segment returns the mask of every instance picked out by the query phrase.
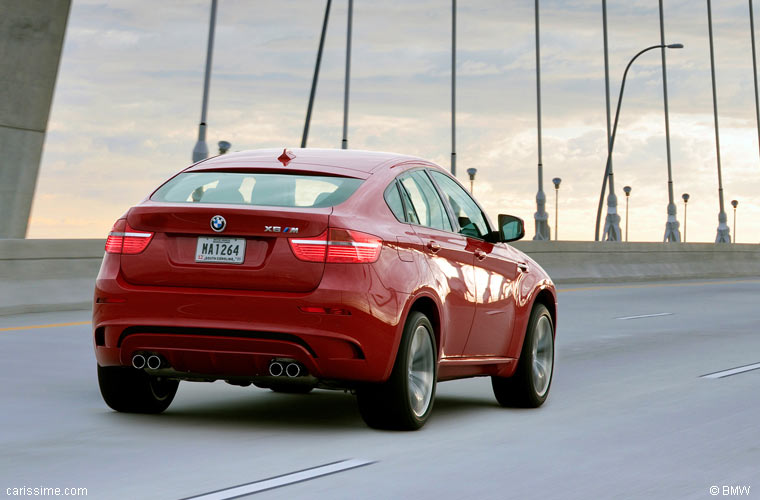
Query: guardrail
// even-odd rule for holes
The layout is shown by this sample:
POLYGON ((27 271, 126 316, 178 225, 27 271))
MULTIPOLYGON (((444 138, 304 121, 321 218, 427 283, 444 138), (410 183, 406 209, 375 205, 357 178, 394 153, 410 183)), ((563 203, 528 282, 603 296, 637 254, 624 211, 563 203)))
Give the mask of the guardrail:
MULTIPOLYGON (((550 242, 520 241, 513 245, 528 254, 547 270, 557 284, 576 283, 604 283, 693 279, 751 277, 760 277, 760 245, 691 243, 681 244, 647 243, 550 242)), ((38 240, 0 239, 0 315, 46 311, 88 309, 91 305, 94 282, 104 251, 104 241, 100 239, 60 240, 38 240)))

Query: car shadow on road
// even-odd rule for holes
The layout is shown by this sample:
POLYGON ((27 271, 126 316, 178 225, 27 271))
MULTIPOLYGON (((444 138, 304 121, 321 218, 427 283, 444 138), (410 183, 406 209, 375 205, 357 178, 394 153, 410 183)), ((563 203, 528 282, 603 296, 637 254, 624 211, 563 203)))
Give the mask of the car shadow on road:
MULTIPOLYGON (((151 418, 163 425, 222 426, 227 429, 231 428, 282 429, 294 430, 333 429, 367 429, 359 413, 355 398, 350 393, 318 390, 306 395, 275 394, 270 392, 206 402, 177 402, 164 413, 158 416, 119 414, 120 418, 139 419, 151 418)), ((466 416, 486 410, 499 410, 498 404, 491 398, 454 396, 436 396, 432 418, 439 421, 466 416)))
POLYGON ((160 418, 177 423, 185 423, 197 425, 223 425, 227 428, 232 427, 249 427, 279 429, 284 428, 294 429, 333 428, 360 428, 364 426, 355 402, 355 398, 346 393, 334 391, 315 391, 309 394, 278 394, 267 391, 255 394, 217 401, 211 400, 205 403, 197 402, 172 405, 160 418))

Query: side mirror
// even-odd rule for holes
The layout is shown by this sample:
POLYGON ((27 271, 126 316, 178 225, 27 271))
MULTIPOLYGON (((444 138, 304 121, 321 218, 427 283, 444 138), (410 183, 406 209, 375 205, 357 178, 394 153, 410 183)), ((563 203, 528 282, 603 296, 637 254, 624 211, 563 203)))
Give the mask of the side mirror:
POLYGON ((503 214, 498 214, 499 238, 500 242, 509 242, 518 240, 524 237, 525 233, 524 224, 523 220, 517 217, 503 214))

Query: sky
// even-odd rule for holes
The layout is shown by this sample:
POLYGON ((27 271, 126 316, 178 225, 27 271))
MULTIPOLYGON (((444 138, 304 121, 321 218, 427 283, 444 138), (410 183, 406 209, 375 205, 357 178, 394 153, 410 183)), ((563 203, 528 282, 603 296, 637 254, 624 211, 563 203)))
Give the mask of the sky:
MULTIPOLYGON (((117 218, 171 175, 190 164, 200 117, 210 0, 73 0, 28 233, 29 238, 103 238, 117 218)), ((459 181, 469 186, 466 168, 478 168, 474 194, 494 221, 500 212, 522 217, 532 238, 537 186, 537 131, 534 11, 532 1, 459 0, 457 15, 457 168, 459 181)), ((444 0, 355 0, 350 90, 349 147, 416 155, 450 169, 450 126, 451 2, 444 0)), ((208 145, 213 152, 219 139, 230 141, 234 150, 300 146, 325 2, 313 0, 219 0, 208 115, 208 145)), ((560 177, 558 235, 561 240, 592 240, 607 151, 601 0, 542 0, 540 6, 544 186, 553 238, 555 230, 553 177, 560 177)), ((718 182, 706 2, 699 0, 664 0, 666 43, 684 43, 685 49, 666 51, 674 192, 683 231, 683 192, 689 192, 687 241, 714 242, 718 221, 718 182)), ((748 2, 743 0, 719 0, 712 3, 723 184, 729 224, 734 235, 731 199, 738 199, 736 238, 740 244, 760 241, 760 158, 754 96, 748 2)), ((660 52, 655 49, 638 58, 628 75, 614 150, 615 187, 625 232, 625 185, 630 185, 629 241, 662 241, 667 217, 667 167, 660 52)), ((333 1, 308 143, 309 147, 341 147, 347 0, 333 1)), ((657 0, 608 0, 610 78, 613 113, 625 64, 641 49, 660 42, 657 0)))

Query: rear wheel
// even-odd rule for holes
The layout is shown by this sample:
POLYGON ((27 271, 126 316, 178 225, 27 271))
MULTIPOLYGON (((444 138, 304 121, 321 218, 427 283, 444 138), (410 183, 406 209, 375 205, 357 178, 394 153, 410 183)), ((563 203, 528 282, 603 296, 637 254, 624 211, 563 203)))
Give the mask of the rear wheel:
POLYGON ((180 381, 156 377, 152 377, 143 371, 128 367, 101 367, 99 364, 97 368, 99 385, 102 397, 108 406, 114 410, 121 412, 138 413, 160 413, 167 409, 174 397, 180 381))
POLYGON ((541 406, 545 401, 548 395, 553 373, 554 357, 554 330, 550 313, 544 305, 536 304, 532 310, 517 369, 513 377, 492 377, 492 386, 497 400, 501 406, 535 408, 541 406))
POLYGON ((416 430, 423 426, 431 412, 435 393, 437 373, 437 351, 431 323, 425 315, 419 312, 412 312, 407 320, 392 373, 386 382, 379 384, 368 384, 357 389, 357 400, 360 413, 367 425, 374 428, 404 430, 416 430))

